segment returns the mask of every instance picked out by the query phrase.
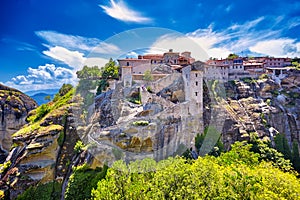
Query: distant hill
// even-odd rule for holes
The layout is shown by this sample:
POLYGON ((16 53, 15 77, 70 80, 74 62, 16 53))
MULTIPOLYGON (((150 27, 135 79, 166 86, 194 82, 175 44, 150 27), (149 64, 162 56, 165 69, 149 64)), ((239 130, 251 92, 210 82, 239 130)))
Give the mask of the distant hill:
POLYGON ((26 94, 30 96, 31 96, 35 95, 39 93, 46 93, 48 95, 53 95, 57 93, 58 93, 59 89, 59 88, 57 89, 50 89, 40 90, 36 90, 24 92, 26 94))
POLYGON ((51 100, 54 98, 55 94, 39 93, 35 94, 31 96, 30 97, 36 101, 38 105, 41 105, 46 103, 50 101, 46 100, 45 101, 45 97, 49 95, 51 98, 51 100))
POLYGON ((59 89, 44 89, 46 90, 42 90, 28 91, 24 93, 26 94, 32 98, 36 101, 38 105, 44 104, 48 102, 45 98, 46 96, 50 95, 51 99, 51 101, 54 97, 57 92, 58 94, 59 89))

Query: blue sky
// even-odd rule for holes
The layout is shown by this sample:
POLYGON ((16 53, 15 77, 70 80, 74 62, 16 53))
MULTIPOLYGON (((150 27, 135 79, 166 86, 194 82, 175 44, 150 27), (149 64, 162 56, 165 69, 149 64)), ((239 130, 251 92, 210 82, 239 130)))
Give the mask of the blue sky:
POLYGON ((140 53, 161 51, 171 48, 177 51, 191 50, 195 58, 203 60, 208 57, 224 58, 230 53, 236 53, 242 55, 266 55, 278 57, 300 57, 300 2, 288 0, 268 0, 264 1, 254 0, 250 1, 184 0, 180 1, 170 0, 159 1, 151 0, 65 0, 61 1, 53 0, 2 0, 0 8, 0 82, 24 91, 51 88, 58 88, 64 83, 76 84, 75 72, 84 65, 94 65, 103 66, 109 57, 115 58, 126 55, 133 57, 140 53))

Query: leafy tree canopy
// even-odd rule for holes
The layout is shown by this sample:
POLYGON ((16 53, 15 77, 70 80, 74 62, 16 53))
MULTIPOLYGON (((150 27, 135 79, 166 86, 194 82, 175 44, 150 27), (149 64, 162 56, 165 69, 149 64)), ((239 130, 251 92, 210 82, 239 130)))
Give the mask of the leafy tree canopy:
POLYGON ((300 182, 293 173, 284 172, 270 163, 263 161, 259 161, 259 154, 250 151, 252 145, 246 144, 246 142, 238 142, 234 144, 229 152, 221 154, 218 158, 210 156, 200 157, 196 160, 187 161, 182 158, 171 158, 157 162, 151 159, 138 160, 127 165, 122 161, 117 161, 107 172, 106 178, 98 182, 97 188, 92 190, 92 197, 95 199, 299 199, 300 189, 300 182))
POLYGON ((101 70, 102 79, 108 79, 112 78, 113 79, 117 79, 118 77, 118 72, 119 68, 115 61, 111 58, 110 58, 109 62, 105 64, 105 65, 101 70))
POLYGON ((228 55, 227 59, 235 59, 239 57, 237 54, 232 53, 228 55))
POLYGON ((76 72, 77 78, 82 79, 91 79, 96 78, 101 76, 101 72, 99 68, 98 67, 98 66, 89 67, 85 65, 82 70, 80 70, 76 72))

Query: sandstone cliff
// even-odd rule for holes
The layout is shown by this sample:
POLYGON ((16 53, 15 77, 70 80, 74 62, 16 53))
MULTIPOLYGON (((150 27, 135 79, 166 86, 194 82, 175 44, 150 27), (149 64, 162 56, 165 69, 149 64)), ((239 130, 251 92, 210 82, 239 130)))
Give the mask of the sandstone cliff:
POLYGON ((50 102, 46 105, 43 105, 32 111, 27 119, 29 123, 12 135, 14 144, 11 151, 6 159, 6 163, 9 163, 7 168, 2 170, 0 184, 0 189, 5 192, 8 197, 13 199, 29 187, 41 183, 45 183, 51 181, 57 181, 62 182, 67 174, 69 167, 73 160, 74 155, 74 146, 78 138, 74 125, 73 108, 76 107, 76 100, 72 99, 73 95, 73 89, 66 94, 57 99, 55 102, 50 102))
MULTIPOLYGON (((36 102, 28 96, 17 90, 0 84, 0 141, 0 148, 3 153, 7 152, 10 150, 12 143, 12 134, 19 130, 23 125, 27 123, 26 118, 31 110, 37 107, 36 102)), ((2 164, 3 159, 0 161, 2 164)))

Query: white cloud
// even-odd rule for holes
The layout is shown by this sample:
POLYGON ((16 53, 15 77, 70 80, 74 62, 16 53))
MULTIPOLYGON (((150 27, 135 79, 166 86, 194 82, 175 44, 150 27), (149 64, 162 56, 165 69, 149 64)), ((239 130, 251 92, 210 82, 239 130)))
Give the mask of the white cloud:
POLYGON ((57 67, 53 64, 46 64, 42 66, 38 66, 38 68, 33 68, 29 67, 27 71, 27 75, 20 75, 13 78, 9 81, 5 82, 4 84, 14 88, 16 88, 22 91, 36 90, 41 89, 47 89, 60 88, 63 83, 69 83, 75 85, 76 83, 76 75, 72 70, 65 68, 61 67, 57 67))
POLYGON ((252 52, 261 53, 259 54, 269 55, 277 57, 295 57, 300 55, 300 43, 296 43, 295 40, 291 39, 272 39, 270 40, 262 41, 257 43, 249 48, 252 52))
POLYGON ((99 68, 104 67, 106 63, 108 63, 109 60, 108 59, 93 57, 88 57, 90 58, 85 58, 83 65, 84 67, 84 65, 91 66, 98 66, 99 68))
POLYGON ((64 34, 56 32, 57 31, 38 31, 37 30, 36 35, 48 42, 49 44, 44 46, 60 46, 66 48, 70 50, 76 50, 76 51, 89 53, 90 52, 105 54, 115 53, 121 50, 115 45, 104 42, 96 38, 88 38, 80 36, 64 34))
MULTIPOLYGON (((233 53, 240 54, 244 52, 256 55, 265 55, 283 57, 289 56, 290 57, 300 57, 300 43, 294 39, 282 37, 284 31, 281 24, 285 16, 281 16, 277 18, 260 17, 254 20, 245 22, 244 24, 234 24, 223 30, 217 31, 213 30, 213 25, 211 25, 205 29, 199 29, 185 35, 174 36, 169 34, 158 38, 152 45, 151 50, 155 50, 155 48, 172 48, 177 51, 181 51, 190 50, 196 59, 205 60, 203 54, 207 53, 209 57, 222 58, 227 57, 229 53, 233 53), (261 28, 267 21, 271 25, 265 28, 261 28), (198 49, 193 49, 197 46, 202 47, 203 51, 198 49), (190 39, 196 44, 193 44, 188 40, 190 39)), ((298 24, 298 19, 296 19, 289 24, 298 24)))
POLYGON ((48 51, 43 51, 44 54, 52 58, 60 61, 66 64, 71 67, 74 73, 80 69, 85 65, 90 66, 96 66, 101 67, 105 65, 108 61, 108 59, 97 57, 85 57, 84 54, 77 51, 71 51, 63 47, 57 46, 55 47, 50 47, 48 51))
POLYGON ((142 16, 142 14, 136 11, 131 9, 126 5, 124 1, 120 0, 115 2, 114 0, 110 0, 110 4, 109 6, 103 5, 99 5, 104 11, 107 15, 111 16, 111 17, 121 21, 127 22, 140 23, 148 23, 152 21, 150 18, 142 16))
POLYGON ((136 52, 132 51, 127 54, 126 55, 127 57, 136 58, 138 57, 138 54, 136 52))
POLYGON ((85 61, 84 54, 77 51, 71 51, 63 47, 59 46, 54 46, 56 47, 50 47, 49 50, 43 51, 43 55, 44 54, 54 59, 61 61, 71 67, 76 69, 80 67, 82 67, 82 65, 84 62, 85 61))

